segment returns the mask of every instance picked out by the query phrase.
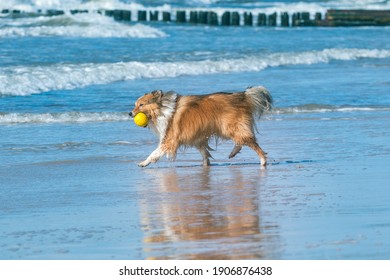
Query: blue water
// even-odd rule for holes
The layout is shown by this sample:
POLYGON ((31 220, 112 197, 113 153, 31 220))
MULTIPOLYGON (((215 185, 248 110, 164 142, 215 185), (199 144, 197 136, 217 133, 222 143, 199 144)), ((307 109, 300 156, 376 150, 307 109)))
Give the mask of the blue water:
MULTIPOLYGON (((13 17, 0 13, 0 259, 135 259, 158 258, 355 259, 386 259, 390 258, 389 227, 390 202, 388 197, 390 146, 390 27, 337 28, 227 27, 166 23, 123 23, 93 12, 88 14, 64 15, 56 17, 13 17), (268 152, 270 164, 266 171, 259 172, 258 158, 247 148, 233 160, 226 160, 232 143, 219 143, 210 170, 201 168, 200 156, 195 150, 182 151, 174 163, 164 159, 147 170, 136 167, 156 146, 157 140, 149 130, 136 127, 127 115, 140 95, 155 89, 174 90, 182 94, 198 94, 219 91, 236 91, 261 84, 271 91, 275 104, 274 112, 258 123, 260 144, 268 152)), ((54 8, 68 10, 73 7, 95 9, 120 7, 134 10, 152 7, 163 10, 206 8, 216 10, 296 11, 323 12, 328 8, 353 8, 390 9, 387 1, 236 1, 169 1, 164 6, 157 1, 77 1, 15 1, 0 4, 0 9, 18 9, 29 11, 54 8)))

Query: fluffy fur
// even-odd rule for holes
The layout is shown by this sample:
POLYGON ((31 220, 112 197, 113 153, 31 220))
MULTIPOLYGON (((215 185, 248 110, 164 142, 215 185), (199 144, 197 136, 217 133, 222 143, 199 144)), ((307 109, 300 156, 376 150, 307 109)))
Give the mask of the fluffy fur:
POLYGON ((255 127, 255 118, 258 118, 272 107, 272 98, 269 92, 262 86, 249 88, 243 92, 230 93, 220 92, 204 95, 198 95, 182 96, 172 92, 153 91, 141 97, 136 101, 134 110, 129 115, 134 116, 139 112, 145 113, 149 119, 149 126, 155 131, 159 138, 159 145, 139 166, 144 167, 159 160, 164 155, 174 159, 180 146, 189 146, 196 147, 202 155, 204 165, 210 165, 209 141, 211 137, 234 140, 235 145, 228 158, 234 157, 241 149, 245 145, 251 148, 258 154, 262 166, 266 166, 266 154, 258 144, 254 133, 255 127))

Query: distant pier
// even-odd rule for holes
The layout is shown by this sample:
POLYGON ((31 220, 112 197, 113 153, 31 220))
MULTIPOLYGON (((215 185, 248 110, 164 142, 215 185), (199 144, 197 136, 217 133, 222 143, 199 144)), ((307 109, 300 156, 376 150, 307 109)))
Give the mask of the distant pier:
POLYGON ((67 11, 59 10, 38 10, 35 12, 27 12, 16 10, 3 9, 1 12, 3 16, 16 17, 41 16, 59 16, 68 13, 72 14, 83 13, 99 13, 113 18, 118 21, 139 22, 171 22, 181 24, 200 24, 214 26, 275 26, 288 27, 311 26, 325 26, 329 27, 350 26, 390 26, 390 10, 328 10, 325 14, 321 13, 298 12, 294 13, 283 12, 279 13, 275 12, 270 14, 260 13, 254 13, 250 11, 245 11, 241 12, 235 11, 226 11, 222 13, 217 13, 214 11, 192 10, 186 9, 169 11, 153 10, 97 10, 93 11, 83 10, 71 10, 67 11))

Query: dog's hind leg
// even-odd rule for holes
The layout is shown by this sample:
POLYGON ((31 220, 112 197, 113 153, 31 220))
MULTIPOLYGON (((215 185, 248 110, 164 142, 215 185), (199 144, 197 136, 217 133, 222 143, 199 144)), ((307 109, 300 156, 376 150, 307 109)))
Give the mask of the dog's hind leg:
POLYGON ((245 144, 246 145, 252 149, 259 155, 261 163, 261 166, 266 166, 267 162, 267 160, 266 153, 263 151, 255 140, 250 141, 245 144))
POLYGON ((235 144, 235 145, 229 156, 229 159, 233 158, 233 157, 239 153, 242 148, 242 146, 237 144, 235 144))
POLYGON ((260 147, 256 141, 256 138, 252 135, 248 135, 245 137, 238 137, 236 134, 234 138, 233 136, 232 138, 235 143, 235 146, 232 151, 229 157, 230 158, 236 155, 241 149, 243 145, 247 146, 252 149, 257 153, 259 157, 261 162, 261 166, 266 166, 267 162, 266 154, 260 147))
POLYGON ((142 162, 138 164, 138 166, 143 167, 145 167, 149 165, 150 163, 154 163, 158 161, 165 153, 162 149, 161 146, 158 146, 157 149, 156 149, 149 155, 147 159, 142 162))

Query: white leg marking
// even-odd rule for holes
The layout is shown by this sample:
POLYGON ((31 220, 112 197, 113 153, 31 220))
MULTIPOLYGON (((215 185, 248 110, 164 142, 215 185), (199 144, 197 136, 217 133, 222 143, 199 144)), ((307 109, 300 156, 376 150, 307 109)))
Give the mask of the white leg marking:
POLYGON ((162 151, 160 146, 159 146, 149 155, 147 159, 142 162, 138 164, 138 166, 143 167, 145 167, 151 163, 154 163, 158 161, 165 153, 162 151))

